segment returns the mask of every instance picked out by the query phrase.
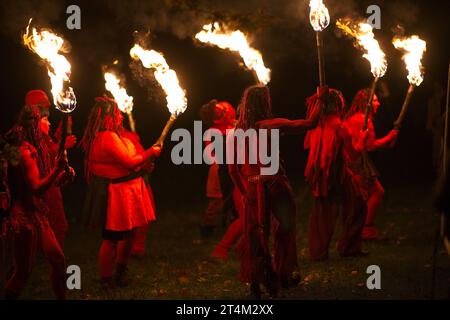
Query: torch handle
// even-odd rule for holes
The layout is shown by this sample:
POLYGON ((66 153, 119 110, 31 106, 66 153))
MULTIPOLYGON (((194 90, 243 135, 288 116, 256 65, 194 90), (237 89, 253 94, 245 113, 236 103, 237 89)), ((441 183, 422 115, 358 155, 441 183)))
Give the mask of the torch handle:
POLYGON ((133 133, 136 132, 135 122, 132 112, 129 112, 127 113, 130 127, 130 129, 133 133))
MULTIPOLYGON (((65 146, 68 134, 69 128, 69 115, 66 113, 63 114, 62 124, 62 128, 61 139, 59 143, 58 158, 64 156, 65 148, 65 146)), ((70 170, 68 164, 67 164, 64 169, 67 174, 70 174, 70 170)))
POLYGON ((372 108, 372 103, 375 92, 379 78, 377 77, 375 77, 372 84, 370 93, 368 103, 366 107, 365 114, 363 129, 365 131, 367 128, 368 124, 368 120, 370 112, 370 111, 372 108))
POLYGON ((320 33, 318 30, 316 33, 316 42, 317 48, 318 62, 319 74, 319 78, 320 86, 323 86, 325 83, 324 64, 322 52, 322 43, 320 33))
POLYGON ((61 157, 65 150, 65 145, 68 133, 68 127, 69 117, 67 113, 63 113, 62 123, 62 127, 61 138, 59 144, 58 155, 61 157))
POLYGON ((397 119, 394 123, 394 127, 397 131, 398 130, 400 129, 408 108, 412 94, 414 90, 414 85, 410 84, 400 113, 397 119))
POLYGON ((170 129, 174 123, 176 119, 176 116, 172 115, 171 116, 167 122, 160 136, 154 145, 154 146, 158 146, 162 147, 164 143, 166 137, 169 132, 170 129))

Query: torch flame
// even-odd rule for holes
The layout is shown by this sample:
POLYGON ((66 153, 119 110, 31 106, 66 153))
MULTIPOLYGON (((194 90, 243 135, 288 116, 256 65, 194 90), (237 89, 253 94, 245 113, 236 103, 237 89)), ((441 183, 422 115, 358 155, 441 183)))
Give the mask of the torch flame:
POLYGON ((405 61, 408 72, 408 80, 411 85, 419 86, 423 80, 423 67, 421 61, 423 55, 426 50, 426 42, 420 39, 418 36, 415 35, 408 38, 400 38, 396 37, 393 39, 393 43, 396 49, 400 49, 405 52, 403 59, 405 61))
POLYGON ((375 38, 371 24, 364 23, 360 23, 356 26, 350 26, 350 22, 345 22, 338 20, 336 24, 339 29, 343 30, 344 33, 353 37, 357 39, 357 44, 364 49, 366 53, 362 56, 370 62, 371 66, 371 71, 375 78, 379 78, 384 76, 387 70, 387 63, 386 58, 384 53, 381 49, 378 42, 375 38))
POLYGON ((271 70, 265 67, 261 53, 250 46, 246 37, 240 30, 229 32, 222 30, 218 23, 210 24, 203 26, 203 30, 196 34, 194 37, 203 43, 207 43, 215 45, 222 49, 228 49, 239 53, 248 69, 254 70, 260 82, 265 85, 270 82, 271 70))
POLYGON ((155 69, 154 75, 156 79, 166 93, 167 106, 171 114, 176 117, 187 109, 187 103, 186 92, 180 87, 176 72, 169 67, 163 55, 155 50, 146 50, 136 44, 130 51, 131 57, 136 60, 140 60, 145 68, 151 69, 151 68, 155 69))
POLYGON ((76 98, 73 89, 66 85, 70 82, 71 66, 66 57, 59 53, 63 49, 64 39, 51 32, 46 30, 38 32, 34 27, 30 34, 30 26, 32 19, 30 19, 29 24, 23 37, 23 41, 25 45, 47 63, 48 74, 50 78, 52 87, 51 91, 53 96, 53 100, 56 107, 62 112, 69 113, 75 109, 76 105, 76 98))
POLYGON ((116 101, 119 108, 123 113, 131 113, 133 109, 133 97, 128 95, 125 88, 120 86, 120 81, 118 77, 114 74, 110 72, 105 72, 104 77, 106 82, 105 85, 106 89, 113 95, 115 101, 116 101))
POLYGON ((326 28, 327 28, 330 22, 330 18, 328 10, 321 0, 311 0, 309 5, 311 9, 310 12, 310 22, 313 28, 316 32, 322 31, 326 28))

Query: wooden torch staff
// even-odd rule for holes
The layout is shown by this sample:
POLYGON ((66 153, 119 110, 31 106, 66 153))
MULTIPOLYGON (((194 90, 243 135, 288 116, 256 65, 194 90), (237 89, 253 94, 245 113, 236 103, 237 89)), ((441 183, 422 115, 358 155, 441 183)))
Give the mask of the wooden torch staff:
POLYGON ((162 148, 167 135, 169 135, 168 134, 176 119, 176 116, 172 114, 166 124, 160 136, 154 145, 154 146, 158 146, 162 148))
POLYGON ((367 104, 365 112, 365 116, 364 121, 363 130, 366 130, 368 125, 368 120, 370 112, 370 111, 372 108, 372 103, 375 92, 379 78, 380 77, 375 77, 372 84, 371 89, 369 96, 368 104, 367 104))
POLYGON ((317 48, 318 62, 319 74, 319 78, 320 86, 323 86, 325 83, 324 64, 322 52, 322 42, 320 34, 320 31, 316 31, 316 42, 317 48))
POLYGON ((132 113, 132 112, 129 112, 127 113, 130 127, 130 129, 134 134, 136 131, 135 121, 132 113))
POLYGON ((396 130, 399 130, 400 129, 405 116, 408 109, 411 98, 414 91, 415 86, 412 84, 410 84, 400 113, 397 119, 394 123, 394 126, 396 130))

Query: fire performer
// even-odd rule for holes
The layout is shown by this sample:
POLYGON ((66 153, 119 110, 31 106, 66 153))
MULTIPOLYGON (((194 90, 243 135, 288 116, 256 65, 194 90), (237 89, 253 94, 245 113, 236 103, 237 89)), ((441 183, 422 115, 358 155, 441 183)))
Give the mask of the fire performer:
MULTIPOLYGON (((371 104, 367 125, 367 129, 363 134, 363 147, 357 156, 346 165, 346 169, 350 176, 352 181, 352 188, 361 199, 367 204, 365 221, 364 227, 362 230, 362 239, 367 240, 376 239, 379 235, 379 231, 374 225, 374 219, 384 197, 384 190, 378 178, 379 174, 366 153, 383 148, 390 148, 394 147, 399 131, 397 130, 392 130, 383 138, 377 139, 375 135, 374 125, 372 120, 380 105, 378 98, 374 94, 371 104)), ((345 117, 345 122, 349 130, 349 134, 353 140, 358 139, 364 130, 364 123, 367 106, 370 106, 370 93, 371 89, 363 89, 357 93, 345 117)), ((354 226, 358 228, 362 228, 362 226, 354 226)))
POLYGON ((335 212, 340 204, 342 197, 341 193, 342 175, 342 152, 343 140, 341 136, 342 126, 341 117, 344 107, 344 100, 340 91, 323 86, 318 88, 318 92, 307 99, 307 119, 301 120, 276 119, 261 123, 264 127, 277 128, 290 133, 301 133, 308 129, 304 143, 305 149, 310 149, 305 172, 305 178, 311 189, 314 197, 314 203, 309 222, 309 244, 310 258, 315 261, 328 259, 328 252, 335 224, 335 212))
MULTIPOLYGON (((239 243, 238 252, 241 263, 240 277, 242 281, 250 283, 252 296, 257 299, 261 298, 260 284, 264 285, 272 296, 277 295, 280 285, 280 279, 284 283, 292 283, 293 275, 297 268, 296 231, 295 219, 296 215, 296 207, 293 192, 289 181, 281 164, 280 169, 275 175, 261 175, 260 171, 263 166, 260 162, 253 164, 248 163, 249 145, 245 145, 245 150, 234 150, 238 152, 245 152, 247 163, 230 165, 229 168, 231 177, 244 199, 243 234, 239 243), (268 242, 270 230, 271 214, 274 218, 274 259, 273 264, 268 242)), ((270 93, 268 87, 260 85, 250 86, 245 91, 241 103, 237 129, 258 129, 258 121, 270 119, 271 115, 271 106, 270 93)))
MULTIPOLYGON (((49 208, 49 222, 62 249, 67 231, 68 225, 63 204, 63 199, 60 186, 56 185, 52 185, 45 193, 45 197, 46 203, 49 208)), ((34 106, 39 109, 41 116, 39 125, 44 137, 45 142, 50 152, 50 156, 53 162, 55 161, 58 155, 59 141, 54 140, 50 135, 49 109, 51 104, 45 92, 41 90, 32 90, 27 93, 25 100, 25 104, 29 106, 34 106)), ((74 147, 76 143, 76 138, 73 134, 67 137, 65 145, 65 149, 70 149, 74 147)), ((73 169, 70 169, 70 173, 74 175, 73 169)))
MULTIPOLYGON (((105 71, 104 75, 105 81, 105 87, 112 95, 117 104, 118 107, 122 113, 127 115, 129 124, 130 130, 124 129, 122 136, 130 140, 134 145, 138 153, 143 153, 144 151, 140 138, 136 131, 136 126, 132 111, 133 111, 133 97, 129 96, 125 88, 121 85, 121 81, 115 73, 111 71, 105 71)), ((146 243, 149 226, 148 224, 142 226, 137 230, 132 250, 132 255, 139 257, 145 256, 146 243)), ((147 186, 152 205, 151 208, 156 217, 156 213, 155 204, 152 190, 150 184, 150 178, 149 174, 154 170, 154 162, 149 162, 145 167, 147 173, 142 176, 147 186)))
MULTIPOLYGON (((228 169, 226 165, 220 164, 213 158, 209 169, 206 187, 206 195, 208 199, 208 205, 202 219, 202 223, 200 226, 200 234, 205 238, 211 236, 214 230, 217 226, 217 221, 218 217, 222 217, 226 220, 226 215, 230 213, 234 208, 232 196, 234 187, 228 173, 228 169)), ((224 101, 220 102, 216 100, 212 100, 201 107, 201 117, 204 124, 211 130, 219 130, 222 135, 226 138, 226 131, 234 128, 236 115, 234 108, 228 102, 224 101)), ((209 145, 212 141, 207 141, 205 145, 209 145)))
POLYGON ((65 266, 65 259, 64 254, 50 225, 48 217, 50 213, 46 204, 44 195, 52 186, 66 179, 64 168, 68 165, 65 157, 60 158, 54 163, 49 149, 45 141, 45 137, 40 128, 40 114, 39 109, 33 106, 25 106, 20 115, 17 125, 7 134, 8 140, 19 147, 20 154, 18 166, 12 165, 9 174, 9 181, 12 198, 12 203, 10 213, 3 226, 3 236, 7 244, 11 244, 13 256, 13 273, 5 285, 5 299, 17 299, 30 276, 35 259, 37 249, 41 247, 51 266, 51 281, 54 293, 58 299, 66 299, 65 266))
POLYGON ((103 240, 99 253, 99 264, 102 286, 106 289, 128 285, 127 266, 137 228, 141 227, 154 219, 154 213, 151 209, 151 199, 142 175, 145 171, 141 170, 147 163, 160 155, 160 147, 155 146, 148 149, 142 153, 138 153, 133 143, 122 136, 123 132, 123 117, 114 100, 106 97, 98 97, 89 117, 87 128, 81 143, 85 153, 85 172, 88 183, 88 190, 84 210, 85 224, 92 226, 99 226, 103 228, 102 234, 103 240), (117 266, 115 275, 113 269, 117 266))

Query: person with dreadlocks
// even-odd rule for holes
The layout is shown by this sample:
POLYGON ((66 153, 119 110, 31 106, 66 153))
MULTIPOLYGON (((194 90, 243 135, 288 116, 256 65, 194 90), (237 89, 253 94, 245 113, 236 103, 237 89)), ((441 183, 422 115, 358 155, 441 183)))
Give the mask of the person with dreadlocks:
POLYGON ((132 249, 137 228, 145 225, 155 219, 149 192, 142 176, 146 171, 142 169, 151 161, 160 155, 160 147, 154 146, 142 152, 138 153, 135 146, 129 139, 123 138, 123 117, 115 101, 105 96, 96 98, 90 114, 87 127, 81 143, 82 148, 85 152, 85 173, 88 183, 88 188, 83 213, 85 225, 101 227, 103 240, 99 252, 98 260, 102 286, 106 289, 111 289, 117 286, 122 287, 128 285, 127 265, 132 249))
POLYGON ((317 92, 306 100, 307 112, 307 118, 298 120, 276 119, 261 122, 262 126, 268 128, 277 128, 288 133, 302 133, 307 131, 304 143, 305 149, 310 149, 305 170, 305 178, 311 189, 314 199, 314 203, 309 222, 309 248, 311 260, 324 260, 328 258, 328 252, 335 221, 335 215, 339 202, 341 178, 341 155, 342 141, 340 133, 342 123, 340 119, 344 106, 343 95, 337 90, 324 86, 318 88, 317 92))
MULTIPOLYGON (((240 261, 240 277, 243 282, 250 283, 251 293, 256 300, 261 297, 260 284, 265 286, 271 296, 278 295, 281 283, 287 286, 292 283, 297 268, 296 229, 296 207, 293 191, 281 162, 278 172, 272 175, 262 175, 261 170, 264 166, 258 158, 255 164, 251 163, 252 145, 245 144, 243 150, 236 149, 234 154, 239 153, 244 156, 244 164, 230 164, 229 169, 233 182, 240 192, 244 199, 243 222, 243 234, 238 245, 238 254, 240 261), (272 217, 274 225, 273 260, 269 247, 269 236, 272 217)), ((236 128, 247 131, 260 129, 257 122, 271 118, 271 100, 268 86, 256 85, 246 89, 241 102, 238 122, 236 128)), ((260 145, 261 140, 257 142, 259 148, 268 148, 270 144, 270 136, 265 142, 267 146, 260 145)), ((254 131, 258 138, 260 133, 254 131)))
MULTIPOLYGON (((374 94, 367 123, 367 129, 363 134, 363 150, 346 166, 349 174, 352 178, 352 187, 360 198, 366 203, 365 215, 365 219, 362 230, 362 238, 366 240, 375 239, 379 236, 379 231, 374 225, 374 219, 384 197, 384 190, 378 178, 379 174, 375 167, 368 156, 368 152, 384 148, 391 148, 395 146, 399 131, 394 129, 389 132, 385 137, 378 139, 376 137, 373 122, 373 116, 381 105, 376 95, 374 94)), ((366 109, 369 104, 370 89, 363 89, 358 92, 345 116, 345 123, 349 130, 349 134, 353 139, 360 136, 364 126, 365 115, 366 109)))
MULTIPOLYGON (((51 138, 50 132, 49 109, 51 104, 45 92, 41 90, 31 90, 26 95, 25 100, 25 104, 29 106, 33 106, 39 109, 41 117, 39 125, 48 148, 52 161, 55 162, 58 155, 59 143, 58 139, 51 138)), ((60 186, 54 185, 45 193, 46 203, 49 208, 49 218, 50 224, 61 247, 63 247, 64 240, 68 229, 68 225, 63 204, 63 199, 60 186)), ((69 135, 66 140, 65 147, 66 150, 73 148, 76 143, 76 137, 73 135, 69 135)))
POLYGON ((48 216, 50 212, 45 200, 45 194, 53 185, 57 185, 67 178, 64 168, 68 165, 65 156, 59 157, 55 163, 52 159, 43 133, 40 128, 40 113, 38 108, 27 105, 22 110, 18 122, 14 128, 7 133, 7 138, 10 143, 19 147, 19 159, 18 164, 10 163, 8 176, 11 195, 11 208, 8 217, 3 226, 3 237, 6 245, 11 245, 13 256, 13 271, 5 286, 5 299, 17 299, 30 277, 37 250, 40 247, 51 266, 51 281, 54 293, 58 299, 66 299, 66 286, 65 259, 64 254, 50 225, 48 216))

